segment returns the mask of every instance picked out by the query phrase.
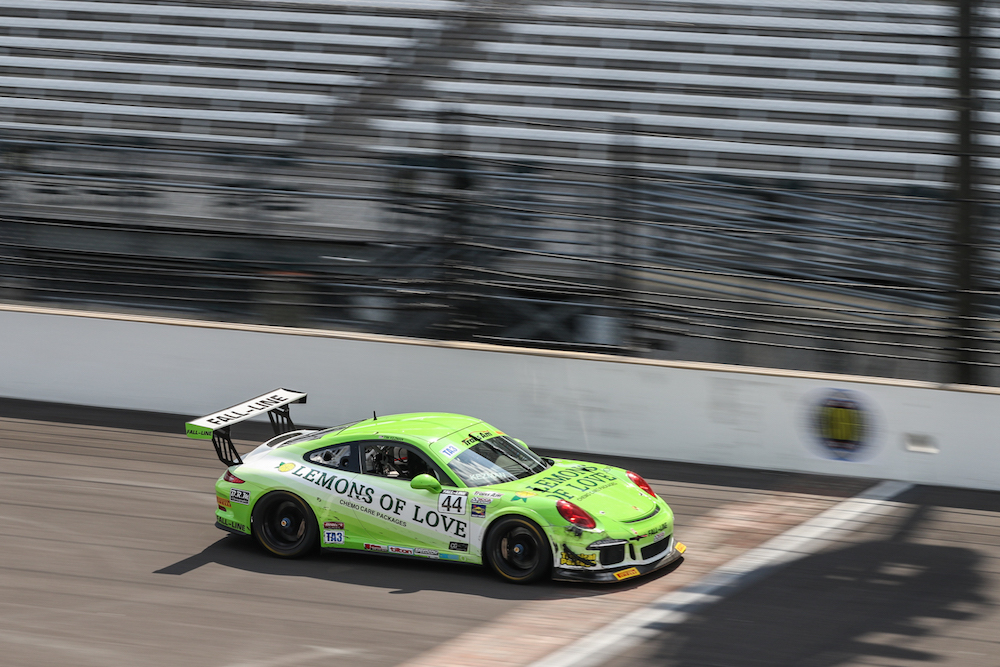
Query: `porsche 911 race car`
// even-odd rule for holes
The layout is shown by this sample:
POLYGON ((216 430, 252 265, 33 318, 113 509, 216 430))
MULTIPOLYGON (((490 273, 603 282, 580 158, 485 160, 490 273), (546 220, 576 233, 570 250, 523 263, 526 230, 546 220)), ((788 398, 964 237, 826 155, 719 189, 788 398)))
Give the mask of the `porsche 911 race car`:
POLYGON ((252 535, 263 548, 278 557, 295 558, 318 548, 370 552, 394 556, 485 564, 504 580, 523 584, 549 576, 562 581, 617 582, 653 572, 681 558, 686 546, 674 540, 672 511, 639 475, 619 468, 573 460, 542 458, 522 442, 473 417, 443 413, 416 413, 377 417, 323 429, 296 429, 290 418, 290 403, 305 402, 307 394, 278 388, 257 398, 186 424, 188 437, 212 440, 219 458, 229 467, 217 483, 216 527, 238 534, 252 535), (230 426, 266 412, 277 435, 242 457, 236 450, 230 435, 230 426))

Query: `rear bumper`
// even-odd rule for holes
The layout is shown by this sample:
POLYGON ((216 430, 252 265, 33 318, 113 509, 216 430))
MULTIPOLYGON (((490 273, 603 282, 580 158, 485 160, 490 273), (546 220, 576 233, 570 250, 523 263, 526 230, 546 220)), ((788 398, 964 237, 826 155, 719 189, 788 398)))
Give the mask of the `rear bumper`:
POLYGON ((642 576, 663 568, 681 558, 685 549, 684 545, 676 542, 669 551, 661 558, 650 563, 627 565, 605 569, 586 569, 553 567, 552 580, 600 583, 615 583, 642 576))
POLYGON ((224 531, 239 535, 246 535, 250 534, 248 529, 244 526, 226 518, 217 516, 215 527, 224 531))

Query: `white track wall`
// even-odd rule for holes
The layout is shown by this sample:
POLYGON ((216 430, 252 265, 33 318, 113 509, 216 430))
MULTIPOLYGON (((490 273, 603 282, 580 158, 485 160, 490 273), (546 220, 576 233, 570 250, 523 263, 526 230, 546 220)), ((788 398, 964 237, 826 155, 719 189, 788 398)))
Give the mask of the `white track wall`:
POLYGON ((265 327, 255 327, 0 306, 0 396, 201 416, 281 386, 310 393, 307 405, 292 408, 297 423, 326 425, 395 412, 446 411, 476 415, 536 447, 722 465, 867 477, 1000 490, 1000 392, 989 389, 941 387, 924 383, 701 364, 679 364, 608 357, 265 327), (821 443, 815 422, 817 404, 833 390, 846 391, 860 405, 868 427, 862 460, 836 460, 821 443))

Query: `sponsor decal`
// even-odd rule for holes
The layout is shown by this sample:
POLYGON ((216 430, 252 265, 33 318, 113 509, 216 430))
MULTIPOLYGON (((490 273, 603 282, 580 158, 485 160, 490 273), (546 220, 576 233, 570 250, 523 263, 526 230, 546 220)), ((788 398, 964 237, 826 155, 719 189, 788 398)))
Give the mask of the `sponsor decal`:
POLYGON ((511 500, 516 501, 520 500, 527 503, 527 498, 537 496, 538 494, 533 492, 527 491, 523 491, 515 493, 511 500))
POLYGON ((474 518, 482 518, 486 516, 487 504, 482 504, 475 503, 471 505, 471 516, 474 518))
POLYGON ((626 579, 641 575, 638 569, 633 567, 627 569, 614 573, 615 578, 620 581, 626 579))
POLYGON ((213 430, 210 428, 198 426, 187 422, 186 427, 186 433, 187 437, 198 439, 212 439, 213 435, 213 430))
POLYGON ((425 524, 429 527, 441 530, 444 532, 460 538, 467 538, 467 534, 468 523, 453 517, 446 514, 440 514, 432 510, 426 510, 421 514, 422 507, 418 505, 414 505, 413 521, 416 523, 425 524))
POLYGON ((665 531, 659 531, 654 537, 654 542, 658 542, 666 537, 666 535, 665 531))
POLYGON ((415 503, 412 504, 412 516, 405 520, 401 518, 409 512, 410 502, 389 493, 383 493, 359 480, 346 477, 332 471, 315 469, 307 465, 287 464, 295 466, 290 474, 340 496, 339 503, 343 506, 356 511, 365 513, 403 528, 408 527, 408 521, 422 525, 457 538, 468 538, 468 522, 447 514, 465 514, 467 491, 450 493, 451 512, 435 511, 415 503))
POLYGON ((561 552, 560 557, 560 565, 564 565, 588 567, 593 567, 597 565, 597 554, 574 554, 572 555, 565 552, 561 552))
POLYGON ((333 530, 343 530, 345 527, 343 522, 330 521, 326 521, 323 525, 324 529, 333 530))
POLYGON ((365 543, 363 548, 367 551, 384 552, 388 551, 387 547, 384 545, 371 544, 365 543))
POLYGON ((686 546, 682 543, 677 543, 675 546, 676 551, 681 554, 685 553, 686 550, 686 546))
POLYGON ((449 542, 449 550, 453 551, 457 551, 468 552, 468 544, 463 542, 449 542))
POLYGON ((616 486, 618 482, 616 480, 615 482, 611 482, 595 487, 584 493, 582 495, 576 496, 576 502, 582 501, 602 491, 612 487, 616 486))
POLYGON ((436 559, 440 557, 440 553, 435 550, 424 548, 418 548, 420 547, 414 549, 414 554, 436 559))
POLYGON ((822 453, 828 458, 844 461, 856 461, 869 458, 872 453, 873 427, 873 414, 866 406, 866 400, 863 395, 855 391, 833 389, 820 394, 814 399, 809 419, 814 439, 819 445, 822 453))
POLYGON ((345 530, 336 530, 324 529, 323 534, 323 540, 324 544, 330 544, 343 545, 345 540, 345 530))
POLYGON ((484 484, 493 484, 507 481, 505 473, 492 471, 482 471, 475 473, 469 473, 464 476, 470 481, 479 481, 486 480, 484 484))
POLYGON ((251 495, 249 491, 241 489, 232 488, 230 491, 230 501, 236 503, 246 505, 248 505, 250 500, 251 495))
POLYGON ((389 546, 388 549, 389 553, 404 555, 414 555, 414 549, 395 546, 389 546))
POLYGON ((341 499, 340 504, 348 508, 358 511, 364 512, 370 515, 395 524, 401 527, 407 527, 407 522, 397 517, 382 513, 369 507, 363 506, 347 500, 341 499))
POLYGON ((290 401, 293 395, 284 395, 277 393, 260 398, 210 416, 202 419, 207 423, 219 426, 235 420, 240 420, 260 412, 267 412, 290 401))
POLYGON ((231 507, 231 503, 229 499, 217 495, 217 502, 220 507, 227 508, 231 507))
POLYGON ((473 491, 473 496, 470 501, 477 504, 488 505, 502 496, 502 494, 497 492, 491 492, 490 495, 485 495, 486 492, 478 491, 473 491))
POLYGON ((466 512, 466 505, 468 494, 466 491, 458 491, 445 489, 441 491, 438 497, 438 512, 442 514, 455 514, 464 515, 466 512))
POLYGON ((460 452, 459 448, 453 444, 449 444, 440 451, 440 454, 448 459, 450 459, 460 452))
POLYGON ((216 518, 217 522, 224 526, 246 533, 250 532, 248 528, 243 524, 231 519, 225 517, 221 517, 217 516, 216 518))
POLYGON ((595 466, 587 465, 580 465, 555 472, 532 482, 533 487, 544 491, 552 497, 560 498, 568 500, 580 500, 620 483, 619 479, 605 469, 604 472, 595 466))
POLYGON ((439 558, 443 560, 456 561, 460 561, 461 559, 460 555, 454 554, 444 553, 440 553, 439 558))
POLYGON ((296 468, 296 464, 294 463, 287 462, 283 462, 278 465, 277 469, 281 472, 289 472, 296 468))
POLYGON ((490 431, 482 431, 477 433, 469 433, 469 437, 462 440, 463 444, 468 446, 480 441, 485 440, 493 436, 493 433, 490 431))

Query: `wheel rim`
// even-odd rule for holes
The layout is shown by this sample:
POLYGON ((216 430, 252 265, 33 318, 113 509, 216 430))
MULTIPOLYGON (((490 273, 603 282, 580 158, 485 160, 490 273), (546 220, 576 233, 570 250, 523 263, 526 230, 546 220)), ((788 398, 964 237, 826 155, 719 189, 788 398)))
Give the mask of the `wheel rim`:
POLYGON ((263 521, 264 532, 269 542, 278 549, 290 549, 299 545, 306 533, 306 517, 301 507, 296 503, 290 500, 283 500, 268 508, 263 521))
POLYGON ((499 562, 508 570, 514 573, 525 573, 530 572, 538 566, 541 553, 536 536, 527 528, 523 526, 518 526, 505 531, 498 542, 496 552, 499 562))

